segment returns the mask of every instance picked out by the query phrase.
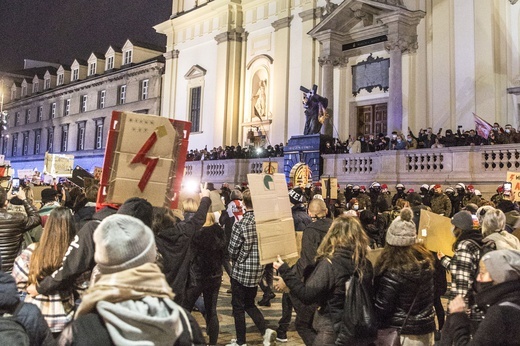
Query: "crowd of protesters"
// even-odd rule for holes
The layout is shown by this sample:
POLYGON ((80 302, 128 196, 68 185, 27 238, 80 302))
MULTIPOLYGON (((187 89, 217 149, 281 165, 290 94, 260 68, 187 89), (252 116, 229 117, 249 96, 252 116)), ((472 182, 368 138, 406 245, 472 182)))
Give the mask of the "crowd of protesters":
POLYGON ((230 276, 232 313, 237 337, 227 345, 234 346, 247 344, 246 314, 251 317, 266 346, 288 341, 287 331, 294 309, 296 329, 305 345, 369 345, 375 342, 376 335, 354 335, 344 325, 345 282, 356 275, 371 294, 375 315, 380 329, 397 328, 402 345, 464 344, 486 344, 492 340, 501 345, 516 344, 520 329, 508 316, 520 316, 520 212, 518 204, 512 201, 510 187, 501 185, 490 199, 485 199, 473 185, 458 183, 455 187, 423 184, 417 192, 398 183, 393 194, 385 183, 373 182, 368 187, 350 184, 338 190, 336 199, 329 199, 330 191, 322 191, 320 183, 287 187, 297 239, 301 242, 300 259, 288 264, 280 258, 270 265, 260 265, 254 206, 246 183, 232 189, 226 183, 218 190, 210 183, 197 194, 183 197, 178 209, 154 207, 143 198, 130 198, 120 206, 108 205, 95 211, 97 185, 82 188, 67 184, 43 189, 38 209, 28 186, 15 193, 0 187, 0 292, 0 311, 13 315, 24 328, 32 345, 113 344, 216 345, 220 332, 217 301, 223 276, 230 276), (422 209, 451 218, 454 256, 427 250, 417 238, 422 209), (277 325, 264 319, 261 306, 270 306, 277 290, 282 293, 282 311, 277 325), (202 312, 206 322, 205 335, 191 313, 195 308, 202 312), (368 259, 368 252, 382 248, 379 258, 373 262, 368 259), (444 311, 441 296, 449 298, 448 312, 444 311), (259 286, 264 293, 262 299, 256 300, 259 286), (449 290, 446 278, 447 271, 452 275, 449 290))
MULTIPOLYGON (((433 132, 432 128, 422 129, 416 134, 409 129, 407 135, 394 131, 390 134, 377 134, 350 136, 345 142, 338 138, 327 141, 322 149, 322 154, 363 153, 387 150, 403 150, 465 146, 473 146, 520 143, 520 132, 509 124, 502 127, 495 122, 487 137, 480 136, 475 129, 463 130, 460 125, 456 131, 447 128, 442 134, 443 128, 439 129, 437 133, 433 132)), ((209 151, 207 148, 190 150, 187 155, 187 161, 232 159, 241 158, 256 158, 283 157, 283 151, 284 145, 281 143, 274 146, 260 146, 248 145, 243 147, 239 145, 235 146, 215 147, 209 151)))

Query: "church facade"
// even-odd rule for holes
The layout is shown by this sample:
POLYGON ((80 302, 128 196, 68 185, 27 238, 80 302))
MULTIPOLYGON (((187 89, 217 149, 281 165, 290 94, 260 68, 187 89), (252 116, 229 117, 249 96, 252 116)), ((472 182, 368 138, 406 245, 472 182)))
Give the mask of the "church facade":
POLYGON ((155 26, 156 31, 167 36, 166 57, 161 104, 161 116, 192 121, 190 148, 202 148, 206 146, 286 143, 291 136, 303 134, 305 119, 300 86, 310 90, 316 84, 318 94, 328 99, 329 118, 324 121, 320 132, 344 140, 351 136, 407 131, 430 127, 436 132, 440 129, 474 128, 474 113, 492 124, 519 126, 520 62, 520 5, 514 0, 335 0, 174 0, 171 18, 155 26))

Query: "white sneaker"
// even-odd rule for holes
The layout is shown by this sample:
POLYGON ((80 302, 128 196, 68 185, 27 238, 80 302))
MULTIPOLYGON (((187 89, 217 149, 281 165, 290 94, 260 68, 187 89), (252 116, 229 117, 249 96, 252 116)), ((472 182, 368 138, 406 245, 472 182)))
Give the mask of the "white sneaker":
POLYGON ((263 345, 266 346, 272 346, 276 345, 276 339, 277 335, 276 331, 268 328, 265 333, 263 337, 263 345))
POLYGON ((237 343, 237 339, 233 339, 232 338, 231 343, 225 345, 228 346, 247 346, 247 344, 244 344, 240 345, 237 343))

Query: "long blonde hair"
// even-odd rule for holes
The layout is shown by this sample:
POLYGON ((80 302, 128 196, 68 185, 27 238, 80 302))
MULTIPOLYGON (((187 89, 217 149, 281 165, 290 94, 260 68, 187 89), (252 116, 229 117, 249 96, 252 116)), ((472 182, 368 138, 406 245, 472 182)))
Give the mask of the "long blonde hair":
POLYGON ((38 280, 50 275, 62 265, 64 256, 68 248, 76 233, 76 229, 71 210, 65 207, 56 207, 50 214, 47 220, 40 240, 30 259, 28 281, 29 284, 37 284, 38 280))
POLYGON ((317 250, 317 259, 327 258, 331 259, 338 248, 349 248, 353 250, 352 259, 356 270, 361 274, 360 268, 364 267, 369 246, 369 239, 357 217, 342 215, 334 220, 317 250))

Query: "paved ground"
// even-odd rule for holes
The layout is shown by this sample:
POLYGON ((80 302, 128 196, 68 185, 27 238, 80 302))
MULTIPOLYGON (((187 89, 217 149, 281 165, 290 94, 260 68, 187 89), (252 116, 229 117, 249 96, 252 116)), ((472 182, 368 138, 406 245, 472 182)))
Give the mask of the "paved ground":
MULTIPOLYGON (((220 326, 220 331, 218 345, 225 345, 236 337, 233 316, 232 318, 231 294, 225 292, 230 288, 229 277, 225 273, 223 282, 220 290, 217 311, 219 316, 220 326)), ((275 298, 271 301, 271 307, 259 307, 264 315, 268 328, 276 329, 278 325, 278 321, 281 316, 282 307, 281 306, 282 293, 277 293, 275 298)), ((246 317, 247 333, 247 345, 262 345, 262 338, 260 334, 249 317, 246 317)), ((288 333, 288 343, 277 343, 278 345, 287 346, 299 346, 304 344, 294 329, 294 311, 293 318, 288 333)), ((205 329, 205 320, 199 312, 193 312, 194 317, 196 318, 204 333, 205 329)), ((258 289, 257 301, 261 298, 262 291, 258 289)))

